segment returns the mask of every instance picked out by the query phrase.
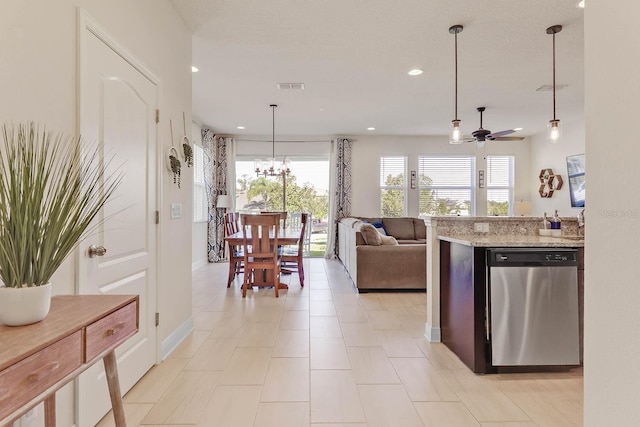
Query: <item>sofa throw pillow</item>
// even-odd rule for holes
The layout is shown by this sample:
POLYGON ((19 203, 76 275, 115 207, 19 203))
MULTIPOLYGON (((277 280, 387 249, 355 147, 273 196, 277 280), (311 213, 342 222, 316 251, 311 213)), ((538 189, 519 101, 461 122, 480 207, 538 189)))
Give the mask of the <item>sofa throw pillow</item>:
POLYGON ((381 235, 381 245, 398 245, 398 241, 392 236, 381 235))
POLYGON ((374 222, 372 224, 380 234, 384 236, 388 236, 388 234, 386 231, 382 222, 374 222))
POLYGON ((377 246, 381 245, 381 235, 377 232, 375 226, 374 228, 372 224, 365 223, 361 225, 360 231, 367 245, 372 245, 377 246))

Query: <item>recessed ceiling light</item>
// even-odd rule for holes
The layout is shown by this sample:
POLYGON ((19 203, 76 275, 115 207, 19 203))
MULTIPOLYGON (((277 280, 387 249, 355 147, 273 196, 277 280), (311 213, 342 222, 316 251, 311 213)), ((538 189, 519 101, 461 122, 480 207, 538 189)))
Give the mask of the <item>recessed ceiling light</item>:
POLYGON ((237 126, 237 129, 242 130, 247 129, 243 126, 237 126))
POLYGON ((579 8, 585 8, 585 0, 581 0, 575 5, 579 8))
POLYGON ((521 128, 516 128, 512 129, 515 131, 519 131, 524 129, 520 127, 521 128))
POLYGON ((408 74, 412 76, 417 76, 422 74, 424 70, 416 68, 409 71, 408 74))
POLYGON ((375 130, 375 127, 368 127, 367 129, 368 131, 372 131, 375 130))
POLYGON ((191 69, 192 72, 195 73, 199 71, 199 68, 195 67, 197 66, 192 66, 191 69))

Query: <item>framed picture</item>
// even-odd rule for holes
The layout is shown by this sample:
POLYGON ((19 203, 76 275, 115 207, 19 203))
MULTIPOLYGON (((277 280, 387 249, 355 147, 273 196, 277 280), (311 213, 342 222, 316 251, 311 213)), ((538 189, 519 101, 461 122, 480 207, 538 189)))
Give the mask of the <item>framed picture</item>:
POLYGON ((571 207, 585 207, 585 153, 575 155, 567 156, 567 168, 570 192, 571 202, 571 207))

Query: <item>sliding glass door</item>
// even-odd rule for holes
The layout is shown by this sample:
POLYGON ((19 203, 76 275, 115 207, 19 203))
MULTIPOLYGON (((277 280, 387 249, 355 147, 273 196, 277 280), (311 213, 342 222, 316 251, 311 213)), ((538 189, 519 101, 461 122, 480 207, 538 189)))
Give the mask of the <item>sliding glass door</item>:
POLYGON ((238 157, 236 161, 235 205, 237 211, 246 213, 250 212, 271 211, 287 211, 292 218, 296 213, 306 212, 310 214, 310 221, 307 225, 309 232, 306 247, 306 256, 324 256, 326 248, 329 200, 329 157, 310 157, 289 157, 290 163, 290 174, 285 176, 280 175, 272 176, 257 176, 253 159, 238 157))

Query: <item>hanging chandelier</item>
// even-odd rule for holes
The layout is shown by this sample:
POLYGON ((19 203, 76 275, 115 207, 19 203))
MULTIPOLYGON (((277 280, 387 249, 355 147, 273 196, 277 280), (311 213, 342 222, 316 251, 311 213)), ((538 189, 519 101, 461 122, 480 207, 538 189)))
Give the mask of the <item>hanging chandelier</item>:
POLYGON ((553 38, 553 119, 549 121, 548 126, 547 140, 551 143, 556 143, 559 141, 561 134, 560 120, 556 118, 556 58, 555 39, 555 35, 562 30, 562 25, 555 25, 546 29, 546 34, 552 34, 553 38))
POLYGON ((257 176, 285 176, 290 174, 290 162, 285 155, 277 171, 275 167, 276 162, 275 155, 275 110, 278 106, 275 104, 270 104, 272 111, 272 157, 264 161, 257 159, 254 162, 254 169, 257 176))
POLYGON ((449 28, 449 33, 454 34, 455 38, 455 111, 454 109, 455 117, 451 123, 450 144, 459 144, 463 143, 463 138, 462 133, 460 129, 460 124, 461 122, 458 117, 458 59, 457 36, 463 29, 463 25, 454 25, 449 28))

